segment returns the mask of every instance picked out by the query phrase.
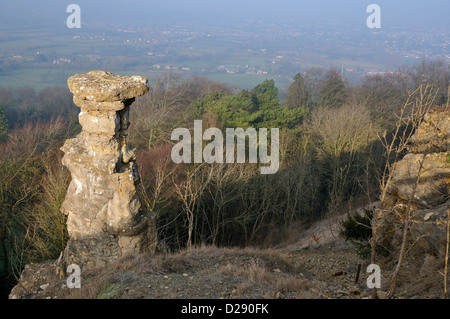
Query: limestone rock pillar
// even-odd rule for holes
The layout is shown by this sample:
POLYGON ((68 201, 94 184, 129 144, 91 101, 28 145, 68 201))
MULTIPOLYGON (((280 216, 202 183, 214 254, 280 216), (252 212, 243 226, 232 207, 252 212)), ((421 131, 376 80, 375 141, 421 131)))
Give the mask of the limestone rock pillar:
POLYGON ((72 178, 61 210, 67 217, 69 240, 63 255, 64 262, 92 266, 99 266, 119 257, 125 253, 141 251, 155 241, 154 225, 150 213, 140 211, 140 204, 135 187, 139 180, 139 175, 135 159, 135 150, 129 148, 126 141, 128 133, 130 108, 135 98, 148 92, 147 79, 139 76, 126 77, 112 74, 105 71, 92 71, 85 74, 76 74, 68 79, 68 87, 74 95, 73 99, 75 104, 80 107, 79 120, 83 130, 75 138, 67 140, 61 150, 65 153, 62 162, 69 169, 72 178))

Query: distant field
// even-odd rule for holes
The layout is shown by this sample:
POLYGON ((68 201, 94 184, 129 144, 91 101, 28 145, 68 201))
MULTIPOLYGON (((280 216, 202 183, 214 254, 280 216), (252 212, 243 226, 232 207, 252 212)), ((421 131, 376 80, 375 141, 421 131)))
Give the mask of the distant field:
MULTIPOLYGON (((44 29, 38 30, 11 31, 0 27, 0 70, 13 70, 6 73, 0 71, 0 87, 12 87, 29 86, 39 90, 51 86, 67 87, 67 78, 76 73, 82 73, 96 69, 103 69, 122 75, 140 75, 152 78, 165 67, 187 68, 191 70, 183 73, 204 76, 210 79, 249 90, 267 79, 273 79, 280 91, 285 91, 292 80, 293 74, 306 68, 312 60, 319 60, 324 66, 328 61, 343 68, 354 66, 356 62, 343 55, 339 60, 333 60, 325 54, 303 50, 301 56, 293 49, 278 53, 262 51, 264 41, 243 41, 241 37, 211 37, 195 39, 188 42, 178 42, 169 37, 169 42, 156 45, 144 42, 134 43, 133 39, 137 36, 119 33, 85 29, 75 32, 66 29, 50 30, 44 29), (37 52, 48 61, 59 58, 72 59, 72 65, 46 65, 37 59, 37 52), (239 69, 246 69, 252 72, 268 72, 269 74, 224 73, 225 65, 229 72, 239 69), (161 65, 160 71, 153 71, 153 65, 161 65), (277 58, 280 56, 289 56, 289 59, 277 58), (80 33, 81 38, 73 36, 80 33)), ((359 61, 357 67, 369 69, 377 69, 376 64, 359 61)))
POLYGON ((251 89, 257 85, 261 83, 267 79, 272 79, 275 81, 275 85, 281 90, 289 83, 282 81, 275 77, 270 75, 264 75, 242 74, 206 74, 205 76, 209 79, 233 85, 240 87, 244 89, 251 89))
POLYGON ((63 69, 65 70, 57 69, 20 69, 9 73, 6 75, 0 73, 0 87, 13 87, 29 86, 35 88, 36 90, 40 90, 46 87, 52 86, 56 86, 67 87, 67 78, 72 75, 78 73, 82 73, 90 70, 71 70, 63 69))
MULTIPOLYGON (((24 69, 16 70, 6 75, 0 73, 0 87, 13 87, 29 86, 35 88, 36 90, 40 90, 46 87, 55 86, 67 87, 67 78, 75 74, 79 74, 88 72, 94 69, 40 69, 36 68, 36 69, 31 68, 29 69, 24 69)), ((136 75, 140 75, 148 77, 152 77, 155 72, 147 72, 116 70, 106 70, 113 73, 127 76, 136 75)))
MULTIPOLYGON (((67 87, 67 78, 74 74, 87 72, 91 69, 39 69, 24 69, 16 70, 6 75, 0 73, 0 87, 13 87, 29 86, 34 88, 40 90, 46 87, 53 86, 67 87)), ((268 75, 238 74, 206 73, 201 75, 215 81, 223 82, 232 86, 237 86, 246 89, 250 89, 261 83, 267 79, 273 79, 277 87, 281 90, 289 84, 284 79, 282 80, 274 76, 268 75)), ((144 76, 150 79, 160 72, 128 70, 107 70, 117 74, 129 76, 134 75, 139 75, 144 76)))

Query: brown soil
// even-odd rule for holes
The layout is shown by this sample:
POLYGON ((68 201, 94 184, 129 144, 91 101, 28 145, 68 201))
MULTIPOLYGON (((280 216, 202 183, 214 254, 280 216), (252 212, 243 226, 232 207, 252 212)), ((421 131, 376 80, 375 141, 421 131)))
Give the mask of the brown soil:
MULTIPOLYGON (((81 289, 67 288, 65 278, 45 285, 29 295, 28 298, 104 298, 108 299, 145 298, 195 299, 202 298, 214 299, 223 298, 265 299, 314 298, 352 299, 369 298, 370 292, 366 285, 367 275, 366 270, 369 262, 360 258, 351 245, 338 237, 338 224, 335 219, 325 221, 303 232, 303 236, 288 246, 269 249, 200 247, 175 253, 151 255, 139 254, 124 257, 102 268, 87 270, 81 274, 81 289), (355 282, 358 265, 362 265, 359 280, 355 282)), ((422 269, 413 268, 414 263, 406 261, 403 270, 400 274, 395 298, 441 298, 441 278, 432 271, 432 278, 422 269)), ((386 261, 380 264, 382 271, 382 286, 380 296, 386 290, 395 261, 386 261)), ((427 263, 433 266, 437 261, 430 257, 427 263)))

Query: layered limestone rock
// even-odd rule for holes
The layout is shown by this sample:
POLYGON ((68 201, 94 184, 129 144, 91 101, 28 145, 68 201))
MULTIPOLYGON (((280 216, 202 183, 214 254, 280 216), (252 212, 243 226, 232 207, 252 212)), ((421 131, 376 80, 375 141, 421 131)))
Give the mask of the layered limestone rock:
POLYGON ((63 164, 69 169, 72 179, 61 209, 67 216, 67 228, 70 239, 64 252, 63 260, 68 263, 73 263, 83 266, 99 266, 126 253, 141 251, 154 242, 154 230, 150 213, 140 211, 140 204, 136 191, 136 185, 139 181, 139 175, 135 160, 135 151, 129 148, 126 141, 128 133, 130 106, 136 97, 145 94, 148 90, 146 78, 138 76, 128 77, 114 75, 105 71, 92 71, 85 74, 71 76, 68 80, 69 89, 74 95, 74 103, 80 108, 79 121, 82 127, 82 132, 74 138, 67 140, 61 149, 64 153, 63 164))
POLYGON ((412 153, 418 154, 419 153, 424 154, 435 153, 448 152, 449 148, 450 135, 450 127, 449 112, 448 108, 440 107, 441 108, 436 108, 425 114, 423 121, 412 137, 412 142, 408 149, 412 153))
POLYGON ((147 79, 139 76, 127 77, 115 75, 104 71, 92 71, 85 74, 75 75, 68 79, 69 90, 74 94, 74 102, 80 108, 79 119, 83 131, 74 138, 67 140, 61 150, 65 153, 62 162, 70 171, 72 178, 61 211, 67 215, 67 228, 70 237, 65 249, 57 260, 52 260, 37 264, 28 264, 23 271, 18 283, 12 290, 9 298, 34 298, 50 284, 65 282, 67 265, 76 264, 83 270, 87 267, 101 266, 128 253, 156 250, 157 238, 153 213, 140 211, 140 204, 136 191, 136 186, 139 181, 139 175, 135 160, 135 151, 129 148, 126 140, 128 134, 130 107, 136 97, 148 92, 147 79))
POLYGON ((395 250, 399 247, 401 240, 402 223, 408 203, 410 201, 411 213, 410 218, 412 223, 410 229, 411 241, 415 246, 428 254, 439 254, 445 249, 446 241, 446 227, 448 212, 450 208, 449 192, 450 188, 450 155, 449 151, 450 117, 450 110, 446 108, 436 108, 426 114, 423 120, 412 137, 407 153, 401 160, 395 164, 391 182, 387 190, 387 195, 383 203, 384 208, 392 213, 383 213, 380 221, 379 238, 380 243, 388 249, 395 250), (419 181, 415 189, 415 184, 419 174, 419 181))

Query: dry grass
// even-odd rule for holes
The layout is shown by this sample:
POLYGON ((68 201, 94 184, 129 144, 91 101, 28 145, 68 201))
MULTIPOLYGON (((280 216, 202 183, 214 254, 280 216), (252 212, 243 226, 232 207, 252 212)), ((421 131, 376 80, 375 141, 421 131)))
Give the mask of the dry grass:
POLYGON ((409 256, 406 261, 403 269, 400 270, 398 281, 398 286, 399 294, 406 298, 411 298, 415 296, 420 296, 425 294, 428 298, 444 298, 444 279, 443 275, 444 267, 444 256, 439 256, 425 255, 425 257, 421 256, 421 258, 414 258, 413 256, 409 256))
POLYGON ((62 281, 46 289, 45 294, 52 297, 78 299, 119 298, 194 298, 205 296, 209 298, 272 298, 281 293, 287 298, 309 298, 308 291, 311 285, 307 280, 300 278, 300 274, 289 262, 286 256, 277 250, 265 250, 253 248, 219 248, 212 246, 203 246, 188 250, 184 250, 177 253, 156 255, 140 254, 124 256, 104 267, 88 270, 82 273, 82 289, 61 289, 62 281))
MULTIPOLYGON (((306 280, 298 278, 299 274, 281 271, 280 269, 270 267, 271 263, 265 263, 260 260, 253 260, 247 265, 243 267, 241 265, 228 263, 216 270, 216 275, 223 275, 238 276, 240 282, 236 289, 236 293, 237 297, 245 297, 253 291, 256 286, 263 287, 268 291, 264 296, 266 298, 276 297, 278 292, 287 295, 291 298, 310 298, 308 291, 313 285, 306 280)), ((257 250, 252 256, 257 256, 258 254, 274 257, 282 261, 284 265, 289 265, 288 270, 293 270, 291 266, 287 261, 285 256, 276 251, 268 251, 267 254, 257 250)), ((251 251, 255 251, 252 249, 245 249, 247 254, 251 251)))

